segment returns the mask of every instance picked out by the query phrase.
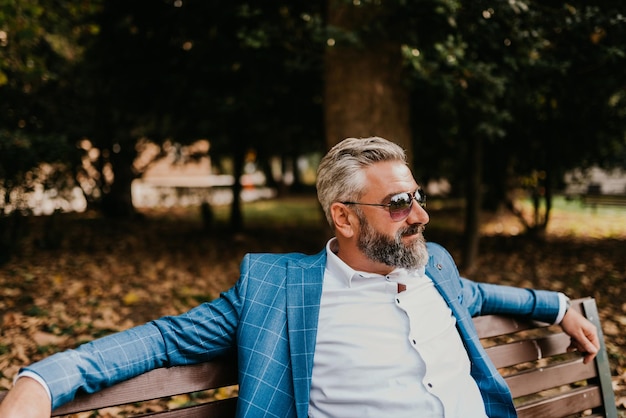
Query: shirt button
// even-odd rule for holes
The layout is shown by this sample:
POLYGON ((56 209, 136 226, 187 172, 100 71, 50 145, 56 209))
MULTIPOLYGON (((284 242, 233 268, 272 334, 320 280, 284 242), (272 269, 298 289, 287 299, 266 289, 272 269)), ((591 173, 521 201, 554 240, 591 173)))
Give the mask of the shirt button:
POLYGON ((416 344, 416 340, 413 339, 412 342, 415 346, 416 344))
POLYGON ((397 298, 396 301, 399 305, 400 301, 399 298, 398 300, 397 298))
POLYGON ((432 388, 433 387, 432 383, 429 383, 427 384, 429 388, 432 388))

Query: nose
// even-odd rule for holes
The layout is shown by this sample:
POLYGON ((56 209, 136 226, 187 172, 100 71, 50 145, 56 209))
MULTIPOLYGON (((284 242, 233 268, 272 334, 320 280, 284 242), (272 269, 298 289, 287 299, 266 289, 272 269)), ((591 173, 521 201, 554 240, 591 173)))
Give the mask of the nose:
POLYGON ((426 210, 421 205, 414 201, 409 215, 407 218, 407 222, 411 224, 419 224, 426 225, 429 221, 429 216, 426 210))

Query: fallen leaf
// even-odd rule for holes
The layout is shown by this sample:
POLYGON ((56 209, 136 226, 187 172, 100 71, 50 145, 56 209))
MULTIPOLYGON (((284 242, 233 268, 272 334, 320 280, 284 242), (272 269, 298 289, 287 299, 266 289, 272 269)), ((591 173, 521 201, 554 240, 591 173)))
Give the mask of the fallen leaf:
POLYGON ((67 341, 67 336, 58 336, 47 332, 37 331, 32 336, 33 339, 38 346, 44 346, 53 345, 57 346, 62 345, 67 341))

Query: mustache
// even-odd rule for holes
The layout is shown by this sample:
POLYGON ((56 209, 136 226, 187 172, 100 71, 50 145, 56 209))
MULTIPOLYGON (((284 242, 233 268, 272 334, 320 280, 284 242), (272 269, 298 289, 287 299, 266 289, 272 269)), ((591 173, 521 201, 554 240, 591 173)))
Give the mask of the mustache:
POLYGON ((408 226, 399 230, 398 233, 399 236, 407 236, 411 235, 422 234, 423 233, 425 229, 425 225, 421 224, 415 224, 408 226))

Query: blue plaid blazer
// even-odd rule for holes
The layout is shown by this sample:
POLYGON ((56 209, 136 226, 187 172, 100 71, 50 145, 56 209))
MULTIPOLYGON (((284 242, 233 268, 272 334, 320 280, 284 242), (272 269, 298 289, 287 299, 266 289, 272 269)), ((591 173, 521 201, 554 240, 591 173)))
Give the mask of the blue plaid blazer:
MULTIPOLYGON (((153 322, 102 338, 65 352, 56 354, 27 368, 41 376, 49 384, 54 408, 72 399, 77 391, 93 392, 157 367, 196 363, 224 354, 236 347, 239 364, 239 387, 238 417, 307 417, 309 396, 326 253, 322 251, 318 255, 288 254, 248 254, 241 263, 241 276, 236 285, 213 302, 203 304, 182 315, 162 318, 153 322)), ((479 341, 471 318, 476 315, 498 313, 521 315, 549 322, 555 321, 559 306, 558 296, 555 292, 538 291, 472 282, 460 277, 451 256, 440 245, 429 243, 430 259, 426 270, 457 319, 457 327, 471 359, 471 374, 477 382, 490 417, 512 417, 516 415, 509 390, 501 376, 489 360, 479 341)))

